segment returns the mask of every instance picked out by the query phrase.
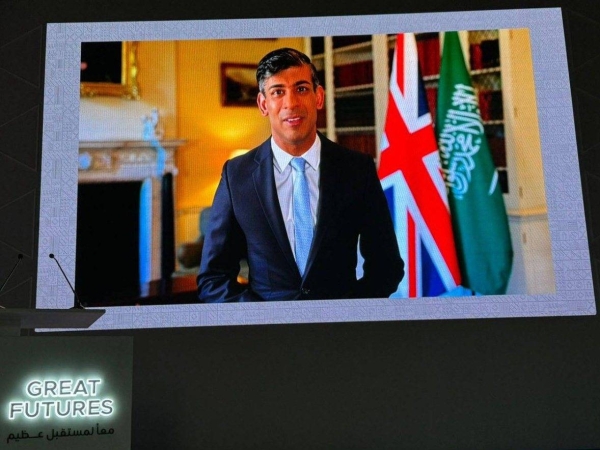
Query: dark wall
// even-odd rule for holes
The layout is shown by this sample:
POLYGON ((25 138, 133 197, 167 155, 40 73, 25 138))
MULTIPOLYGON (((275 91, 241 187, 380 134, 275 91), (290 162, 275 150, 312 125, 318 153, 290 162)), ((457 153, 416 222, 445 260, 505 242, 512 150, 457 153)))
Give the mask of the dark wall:
MULTIPOLYGON (((596 317, 325 324, 169 329, 96 333, 134 335, 133 449, 264 448, 478 448, 600 448, 600 320, 596 317)), ((0 305, 26 307, 34 305, 36 272, 45 24, 51 22, 145 20, 295 16, 442 11, 528 6, 563 6, 582 178, 595 283, 597 293, 600 249, 600 79, 600 9, 595 1, 452 1, 318 1, 279 3, 268 0, 236 0, 232 3, 175 1, 164 2, 100 0, 48 2, 44 0, 0 0, 0 282, 21 252, 26 258, 0 296, 0 305)))

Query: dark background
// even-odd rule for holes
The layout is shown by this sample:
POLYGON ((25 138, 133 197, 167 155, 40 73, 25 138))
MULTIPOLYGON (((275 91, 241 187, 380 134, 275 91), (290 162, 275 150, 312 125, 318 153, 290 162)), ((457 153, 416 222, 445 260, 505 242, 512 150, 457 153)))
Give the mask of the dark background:
MULTIPOLYGON (((600 448, 600 318, 586 317, 215 327, 106 332, 93 334, 134 335, 134 367, 132 445, 134 449, 260 448, 332 449, 417 448, 600 448)), ((401 0, 275 2, 271 0, 237 0, 225 2, 77 0, 0 0, 0 279, 7 275, 19 252, 26 256, 0 297, 0 304, 13 307, 33 307, 35 298, 42 119, 45 24, 51 22, 122 21, 397 13, 529 7, 563 7, 571 83, 595 287, 598 294, 598 259, 600 255, 600 85, 600 7, 596 1, 483 1, 401 0)))

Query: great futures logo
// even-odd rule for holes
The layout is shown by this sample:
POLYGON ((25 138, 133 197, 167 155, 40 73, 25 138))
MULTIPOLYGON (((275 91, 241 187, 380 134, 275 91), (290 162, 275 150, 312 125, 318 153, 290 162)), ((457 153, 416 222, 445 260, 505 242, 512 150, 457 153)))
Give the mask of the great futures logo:
POLYGON ((110 416, 114 411, 114 399, 100 396, 102 380, 99 376, 94 378, 85 378, 35 379, 25 383, 24 390, 27 399, 8 402, 8 419, 13 420, 19 418, 35 419, 42 418, 49 419, 54 417, 63 418, 110 416))

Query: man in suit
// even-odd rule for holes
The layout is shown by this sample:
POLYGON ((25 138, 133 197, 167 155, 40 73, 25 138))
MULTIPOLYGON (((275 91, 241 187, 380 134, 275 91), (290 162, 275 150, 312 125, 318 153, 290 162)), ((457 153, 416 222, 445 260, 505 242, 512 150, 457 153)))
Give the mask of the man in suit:
POLYGON ((387 297, 396 290, 404 272, 388 207, 372 160, 369 156, 343 148, 317 132, 317 111, 323 107, 325 93, 319 82, 314 65, 306 55, 296 50, 285 48, 268 53, 260 62, 257 71, 259 90, 257 101, 261 114, 270 120, 272 137, 248 153, 225 163, 212 208, 208 230, 204 244, 198 281, 199 299, 204 302, 234 302, 387 297), (237 279, 241 258, 246 258, 249 266, 249 285, 238 284, 237 279), (362 278, 356 278, 357 245, 364 260, 362 278))

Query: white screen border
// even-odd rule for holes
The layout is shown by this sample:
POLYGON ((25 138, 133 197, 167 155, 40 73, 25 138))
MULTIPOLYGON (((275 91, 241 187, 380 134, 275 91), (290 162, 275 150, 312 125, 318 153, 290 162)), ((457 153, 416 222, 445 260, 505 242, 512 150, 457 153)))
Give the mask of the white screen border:
POLYGON ((106 313, 91 329, 124 329, 254 324, 305 323, 515 317, 594 315, 596 310, 584 211, 561 10, 557 8, 536 9, 335 17, 144 22, 47 24, 47 37, 42 150, 42 166, 36 307, 41 308, 70 308, 73 304, 73 295, 54 263, 47 256, 50 252, 59 255, 68 278, 74 281, 75 265, 78 156, 80 50, 82 42, 106 41, 215 39, 393 33, 475 29, 528 28, 530 32, 549 223, 557 293, 545 295, 518 295, 442 298, 299 301, 232 304, 197 304, 107 308, 106 313))

